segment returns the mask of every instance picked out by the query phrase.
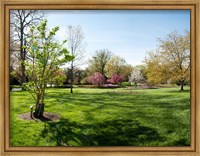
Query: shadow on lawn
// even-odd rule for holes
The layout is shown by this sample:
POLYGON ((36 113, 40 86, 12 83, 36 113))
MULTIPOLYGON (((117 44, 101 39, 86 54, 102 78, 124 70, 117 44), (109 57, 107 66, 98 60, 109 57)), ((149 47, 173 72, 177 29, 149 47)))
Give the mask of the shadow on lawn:
POLYGON ((62 104, 67 102, 70 103, 74 104, 74 106, 93 106, 94 104, 98 104, 101 109, 105 107, 111 106, 112 107, 126 108, 135 109, 140 107, 144 107, 145 105, 148 107, 152 107, 150 106, 161 108, 165 108, 181 110, 188 109, 190 108, 190 105, 188 105, 189 100, 186 98, 182 98, 177 100, 182 104, 177 105, 175 100, 173 102, 167 99, 173 98, 173 95, 167 95, 169 94, 163 95, 154 95, 156 96, 148 95, 138 94, 134 95, 124 94, 120 95, 112 93, 77 93, 73 95, 69 94, 71 95, 66 96, 66 93, 60 93, 52 92, 50 93, 49 93, 46 99, 54 99, 58 101, 62 104), (166 101, 161 101, 164 99, 166 99, 166 101))
POLYGON ((165 138, 160 136, 156 130, 152 128, 141 125, 138 121, 130 120, 112 120, 106 121, 102 123, 90 124, 79 124, 75 122, 71 122, 66 119, 61 119, 61 121, 56 123, 52 122, 46 122, 44 129, 40 135, 44 138, 48 137, 51 141, 56 142, 56 146, 139 146, 143 144, 146 144, 157 141, 157 142, 166 140, 165 138))
POLYGON ((186 89, 184 90, 180 91, 182 90, 170 90, 166 92, 168 93, 177 93, 175 94, 180 93, 190 93, 190 89, 186 89))

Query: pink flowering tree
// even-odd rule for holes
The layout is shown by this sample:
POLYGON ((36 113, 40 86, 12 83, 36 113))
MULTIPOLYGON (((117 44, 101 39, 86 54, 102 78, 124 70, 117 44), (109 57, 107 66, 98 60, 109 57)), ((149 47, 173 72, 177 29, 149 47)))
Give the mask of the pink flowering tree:
POLYGON ((109 83, 116 84, 120 84, 123 80, 122 76, 121 76, 117 74, 114 74, 110 77, 112 78, 106 81, 109 83))
POLYGON ((92 84, 101 85, 105 83, 106 79, 105 78, 101 73, 97 72, 95 73, 94 74, 94 75, 88 77, 87 80, 88 82, 92 84))

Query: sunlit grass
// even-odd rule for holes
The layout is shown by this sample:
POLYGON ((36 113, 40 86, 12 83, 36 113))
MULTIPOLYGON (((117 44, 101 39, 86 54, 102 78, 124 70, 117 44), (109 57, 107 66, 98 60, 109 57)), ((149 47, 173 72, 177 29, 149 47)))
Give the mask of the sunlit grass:
POLYGON ((179 88, 144 89, 127 89, 123 88, 113 89, 88 89, 74 88, 74 94, 69 93, 69 89, 48 89, 45 100, 45 111, 48 112, 55 113, 61 116, 61 120, 54 122, 46 122, 24 121, 18 117, 20 114, 29 112, 30 106, 34 105, 34 101, 29 93, 24 91, 11 92, 10 113, 10 138, 11 146, 190 146, 190 92, 188 87, 184 92, 179 92, 179 88))

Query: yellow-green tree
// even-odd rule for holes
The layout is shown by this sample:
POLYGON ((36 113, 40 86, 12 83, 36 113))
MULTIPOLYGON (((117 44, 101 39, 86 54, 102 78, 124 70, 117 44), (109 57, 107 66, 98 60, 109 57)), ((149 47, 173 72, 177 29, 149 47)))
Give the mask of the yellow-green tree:
POLYGON ((153 85, 162 84, 167 84, 169 82, 171 75, 169 68, 169 64, 164 61, 164 57, 157 51, 152 51, 148 53, 148 57, 146 57, 145 61, 147 65, 145 70, 147 78, 149 84, 153 85))
POLYGON ((58 86, 62 86, 66 80, 66 76, 64 70, 63 69, 60 69, 56 70, 53 74, 51 81, 51 85, 54 84, 58 86))
POLYGON ((147 67, 147 73, 148 81, 151 83, 159 83, 176 82, 181 85, 181 90, 183 90, 184 84, 190 77, 190 34, 187 30, 184 34, 179 34, 177 31, 170 33, 167 37, 163 39, 159 39, 159 45, 157 50, 149 53, 145 60, 147 67))
POLYGON ((105 68, 106 73, 107 77, 110 77, 115 74, 119 75, 123 77, 124 81, 128 81, 128 79, 130 75, 131 71, 132 73, 133 67, 131 65, 127 64, 127 63, 124 58, 118 57, 120 56, 113 55, 106 65, 105 68))

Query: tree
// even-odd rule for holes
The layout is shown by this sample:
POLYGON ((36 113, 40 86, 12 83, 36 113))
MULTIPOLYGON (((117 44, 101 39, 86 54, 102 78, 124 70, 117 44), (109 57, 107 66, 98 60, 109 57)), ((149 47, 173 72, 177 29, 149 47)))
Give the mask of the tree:
POLYGON ((110 77, 112 78, 106 81, 113 84, 120 84, 123 80, 123 79, 120 75, 116 74, 114 74, 110 77))
POLYGON ((54 76, 53 73, 58 70, 60 66, 65 64, 67 62, 71 61, 74 57, 68 54, 70 53, 64 48, 63 47, 66 41, 63 41, 61 45, 55 41, 54 42, 54 37, 59 28, 57 27, 54 28, 49 31, 47 31, 47 22, 46 20, 42 22, 41 22, 39 26, 35 28, 33 27, 30 31, 30 35, 32 36, 28 41, 30 45, 29 47, 23 47, 29 52, 30 56, 30 59, 25 62, 26 69, 26 73, 29 81, 27 82, 26 87, 31 94, 35 101, 36 102, 34 116, 38 118, 42 117, 43 115, 44 109, 44 105, 45 93, 47 86, 51 81, 52 77, 54 76))
POLYGON ((15 67, 17 68, 10 68, 10 85, 20 85, 20 80, 21 74, 20 76, 20 71, 19 67, 15 67))
POLYGON ((111 57, 111 58, 106 65, 105 69, 107 77, 110 77, 115 74, 120 75, 122 76, 125 81, 127 81, 129 76, 133 69, 132 66, 126 63, 125 59, 115 55, 111 57))
POLYGON ((169 63, 165 61, 165 57, 162 56, 158 50, 156 51, 152 51, 148 52, 148 57, 146 57, 145 61, 147 66, 146 67, 146 75, 148 83, 152 85, 165 84, 169 83, 172 75, 170 70, 169 69, 169 63))
MULTIPOLYGON (((21 78, 21 84, 25 83, 26 81, 25 68, 24 61, 25 61, 27 56, 27 52, 26 49, 22 48, 27 44, 26 38, 28 38, 30 37, 28 33, 27 33, 31 27, 31 26, 36 25, 43 19, 44 15, 43 13, 42 13, 38 10, 11 10, 10 13, 10 20, 11 18, 10 26, 11 34, 10 32, 11 43, 10 41, 11 52, 13 56, 14 52, 18 53, 21 55, 15 54, 17 55, 14 55, 19 57, 21 73, 20 72, 21 78)), ((11 62, 12 60, 14 58, 11 58, 11 62)))
POLYGON ((100 50, 96 51, 94 55, 90 61, 89 59, 89 65, 88 69, 90 74, 95 72, 99 72, 100 73, 105 77, 106 77, 106 71, 105 69, 106 65, 111 58, 112 55, 110 51, 105 49, 100 50))
POLYGON ((133 66, 128 64, 122 67, 122 71, 120 75, 123 77, 123 81, 126 81, 126 83, 129 79, 130 75, 133 70, 133 66))
POLYGON ((72 55, 76 57, 71 61, 70 80, 70 92, 73 93, 74 74, 74 68, 84 63, 84 52, 83 45, 84 35, 80 26, 69 26, 67 30, 67 45, 69 50, 71 54, 72 55))
POLYGON ((85 71, 79 68, 75 68, 74 73, 74 83, 76 84, 80 84, 82 79, 84 78, 84 74, 86 74, 83 72, 85 71))
POLYGON ((140 66, 136 66, 132 72, 130 77, 129 78, 129 82, 136 84, 135 85, 136 87, 138 83, 142 83, 145 82, 145 79, 142 73, 142 70, 140 66))
POLYGON ((88 77, 87 79, 89 83, 98 85, 99 86, 104 84, 106 80, 103 74, 102 74, 98 72, 97 72, 95 73, 94 74, 94 75, 88 77))
POLYGON ((15 48, 16 50, 19 46, 15 41, 14 43, 13 38, 10 38, 10 84, 13 85, 19 85, 21 82, 21 74, 20 70, 21 71, 19 67, 21 66, 19 66, 20 62, 18 58, 17 60, 18 56, 18 53, 15 53, 15 48))
MULTIPOLYGON (((74 79, 73 80, 73 84, 80 84, 82 79, 85 77, 87 77, 87 76, 84 70, 81 69, 77 67, 76 66, 73 70, 74 79)), ((70 84, 71 80, 71 68, 65 68, 64 70, 66 77, 66 83, 69 84, 70 84)))
MULTIPOLYGON (((155 52, 151 52, 149 56, 145 61, 149 69, 147 73, 149 79, 149 75, 152 75, 153 69, 157 69, 155 77, 160 74, 161 80, 170 81, 176 81, 180 82, 181 88, 180 90, 183 90, 184 83, 188 78, 189 80, 190 70, 190 34, 187 30, 184 34, 179 34, 176 31, 171 33, 164 39, 159 39, 159 49, 155 52), (149 67, 152 66, 153 68, 149 67)), ((150 77, 153 78, 153 76, 150 77)))
POLYGON ((59 69, 55 71, 52 75, 53 75, 51 81, 50 85, 51 83, 51 85, 54 84, 58 86, 62 86, 66 80, 66 76, 64 71, 61 69, 59 69))

